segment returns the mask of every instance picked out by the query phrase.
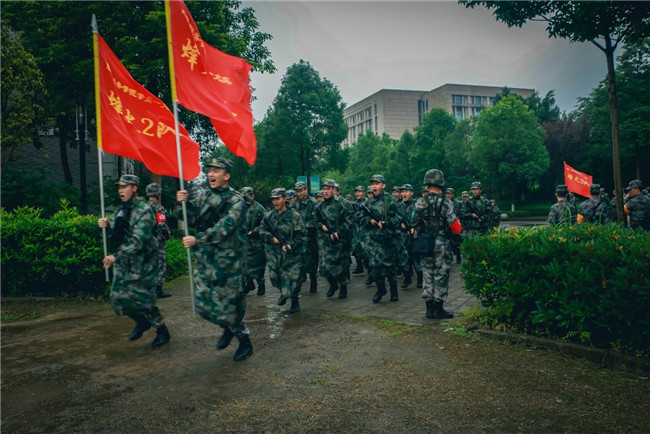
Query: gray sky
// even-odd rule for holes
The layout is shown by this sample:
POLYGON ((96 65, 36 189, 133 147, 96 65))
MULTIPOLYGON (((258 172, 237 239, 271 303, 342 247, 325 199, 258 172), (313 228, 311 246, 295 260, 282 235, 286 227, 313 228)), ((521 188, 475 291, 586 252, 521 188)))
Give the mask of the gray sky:
POLYGON ((606 75, 605 56, 591 43, 571 43, 563 39, 549 39, 543 22, 529 22, 521 28, 510 28, 494 19, 485 8, 467 9, 453 1, 421 1, 413 2, 367 1, 346 2, 331 1, 244 1, 242 5, 254 8, 262 31, 272 35, 273 39, 266 43, 277 68, 275 75, 253 73, 251 78, 257 100, 251 103, 255 120, 261 121, 272 103, 288 67, 302 59, 309 62, 321 76, 327 78, 338 88, 345 103, 349 106, 381 89, 430 90, 447 83, 534 88, 543 96, 549 91, 555 90, 557 105, 567 113, 574 109, 578 98, 586 96, 606 75))

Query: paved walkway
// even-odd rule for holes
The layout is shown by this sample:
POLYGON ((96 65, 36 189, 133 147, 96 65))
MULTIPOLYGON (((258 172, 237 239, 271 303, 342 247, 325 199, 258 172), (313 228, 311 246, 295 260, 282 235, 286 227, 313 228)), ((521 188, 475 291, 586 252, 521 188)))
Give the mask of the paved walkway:
MULTIPOLYGON (((363 284, 367 278, 367 273, 359 275, 352 275, 348 289, 348 297, 344 299, 338 299, 338 291, 331 299, 324 296, 330 286, 323 277, 318 277, 318 288, 316 293, 309 293, 309 280, 303 284, 300 301, 301 311, 314 311, 338 313, 356 317, 388 319, 417 325, 421 324, 434 323, 439 320, 425 319, 425 303, 421 296, 422 290, 416 288, 415 275, 414 281, 408 289, 399 289, 399 302, 390 302, 390 293, 383 297, 382 301, 376 304, 372 302, 372 298, 376 291, 376 285, 367 287, 363 284)), ((471 295, 465 292, 462 279, 459 273, 460 265, 453 264, 450 275, 449 296, 444 308, 458 316, 460 309, 472 306, 477 300, 471 295)), ((250 292, 247 297, 247 303, 251 306, 259 306, 274 307, 289 311, 290 299, 284 307, 278 307, 277 302, 280 293, 278 289, 272 287, 267 275, 266 282, 266 295, 257 297, 256 290, 250 292)), ((398 288, 402 284, 403 277, 398 277, 398 288)))

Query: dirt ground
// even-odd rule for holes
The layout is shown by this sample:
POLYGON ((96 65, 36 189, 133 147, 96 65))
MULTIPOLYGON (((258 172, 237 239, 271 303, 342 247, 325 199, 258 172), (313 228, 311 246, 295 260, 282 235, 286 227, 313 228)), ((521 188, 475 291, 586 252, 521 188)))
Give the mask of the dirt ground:
POLYGON ((133 325, 130 319, 117 317, 106 302, 55 301, 6 301, 2 302, 1 387, 1 432, 118 432, 122 433, 253 432, 650 432, 650 380, 638 375, 602 369, 592 363, 551 352, 507 344, 470 335, 460 336, 439 325, 413 326, 381 320, 353 318, 304 310, 291 317, 279 308, 253 308, 247 314, 255 354, 243 363, 231 360, 238 342, 220 353, 214 349, 221 329, 190 314, 189 302, 166 302, 175 298, 160 301, 172 336, 170 343, 154 351, 149 345, 156 334, 151 330, 135 343, 125 340, 133 325))

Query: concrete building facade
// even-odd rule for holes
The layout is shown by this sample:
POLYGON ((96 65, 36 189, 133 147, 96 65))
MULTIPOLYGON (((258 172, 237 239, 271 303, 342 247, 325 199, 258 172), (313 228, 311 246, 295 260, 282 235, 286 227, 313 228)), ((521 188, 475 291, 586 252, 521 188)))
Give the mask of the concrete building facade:
MULTIPOLYGON (((406 130, 413 132, 415 127, 420 125, 424 116, 433 108, 443 108, 458 120, 477 115, 485 108, 493 105, 495 96, 502 91, 503 87, 454 84, 446 84, 430 91, 414 90, 401 90, 383 89, 344 109, 344 120, 348 126, 348 136, 341 146, 348 147, 355 143, 359 136, 369 130, 380 136, 386 133, 393 139, 398 140, 406 130)), ((534 89, 510 88, 511 92, 526 98, 534 94, 534 89)))

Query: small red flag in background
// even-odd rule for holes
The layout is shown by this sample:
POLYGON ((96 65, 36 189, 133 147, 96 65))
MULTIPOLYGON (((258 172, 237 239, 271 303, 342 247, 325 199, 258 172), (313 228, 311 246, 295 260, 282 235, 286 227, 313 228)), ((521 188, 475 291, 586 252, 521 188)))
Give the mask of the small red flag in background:
MULTIPOLYGON (((179 172, 174 121, 174 116, 164 103, 135 81, 100 35, 97 35, 99 64, 98 70, 100 108, 101 148, 106 152, 143 162, 148 169, 155 174, 179 177, 179 172)), ((199 155, 199 145, 190 139, 186 129, 179 124, 180 139, 183 168, 183 178, 188 181, 195 178, 200 174, 199 155)))
POLYGON ((173 54, 173 65, 174 85, 179 103, 189 109, 209 117, 219 136, 234 155, 242 157, 251 165, 255 164, 257 148, 253 127, 253 119, 250 107, 251 92, 249 78, 249 73, 253 67, 244 60, 224 53, 204 42, 192 17, 183 1, 168 1, 169 12, 168 33, 173 54))
POLYGON ((585 197, 590 197, 589 187, 593 184, 593 180, 592 176, 578 171, 574 169, 564 162, 564 173, 565 183, 567 186, 568 190, 578 194, 585 197))

